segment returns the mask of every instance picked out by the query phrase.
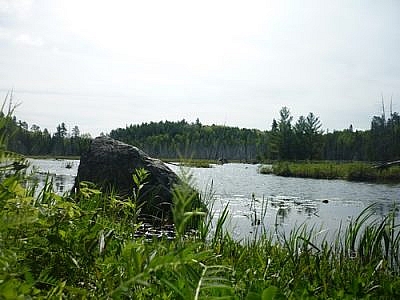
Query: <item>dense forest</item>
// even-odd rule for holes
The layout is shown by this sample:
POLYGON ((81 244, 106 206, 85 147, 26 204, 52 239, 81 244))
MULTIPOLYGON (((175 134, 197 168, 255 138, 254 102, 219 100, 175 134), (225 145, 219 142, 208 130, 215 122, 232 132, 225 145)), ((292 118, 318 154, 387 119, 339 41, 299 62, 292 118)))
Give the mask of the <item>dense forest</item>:
POLYGON ((144 123, 140 125, 131 125, 123 129, 117 129, 110 132, 111 137, 139 147, 152 156, 166 158, 176 158, 209 159, 214 160, 221 159, 250 161, 259 160, 267 147, 267 140, 266 133, 255 129, 240 129, 236 127, 230 127, 218 125, 202 125, 198 119, 195 123, 189 123, 184 120, 177 122, 171 122, 167 121, 144 123))
POLYGON ((173 122, 144 123, 140 125, 133 125, 111 131, 109 136, 137 146, 154 156, 166 158, 174 158, 178 156, 205 159, 217 159, 222 158, 230 160, 252 161, 271 160, 324 160, 347 161, 377 161, 394 160, 400 158, 400 115, 393 111, 388 118, 383 114, 372 118, 370 130, 363 131, 353 130, 353 126, 341 131, 323 132, 321 120, 311 112, 306 116, 300 116, 295 123, 288 107, 283 107, 280 111, 279 120, 273 120, 270 131, 242 129, 217 125, 203 125, 198 121, 190 124, 185 121, 173 122))
POLYGON ((307 117, 300 116, 295 124, 288 108, 283 107, 280 112, 280 117, 278 121, 273 120, 271 131, 267 133, 268 139, 267 158, 271 159, 286 160, 324 160, 347 161, 382 161, 400 159, 400 115, 396 112, 391 112, 389 117, 386 117, 384 110, 381 116, 373 116, 370 130, 361 131, 353 129, 351 124, 347 130, 328 132, 324 133, 321 129, 322 123, 313 113, 309 113, 307 117))
MULTIPOLYGON (((56 127, 56 132, 51 135, 47 128, 41 130, 39 126, 34 124, 29 128, 28 124, 24 121, 17 121, 16 117, 14 116, 3 130, 6 130, 8 138, 8 150, 29 156, 80 156, 82 152, 88 149, 91 140, 91 136, 88 134, 81 134, 78 126, 73 127, 72 131, 69 133, 64 122, 63 122, 56 127)), ((0 117, 4 117, 3 113, 0 117)))
MULTIPOLYGON (((295 122, 288 107, 283 107, 279 113, 279 118, 273 120, 270 130, 265 131, 218 125, 204 125, 198 120, 192 124, 184 120, 175 122, 165 121, 145 123, 138 125, 130 125, 125 128, 119 128, 111 131, 108 136, 139 147, 153 157, 168 159, 175 158, 208 159, 213 160, 223 159, 249 162, 271 160, 324 160, 347 161, 384 161, 400 159, 400 114, 392 111, 387 117, 383 109, 382 115, 372 117, 370 129, 364 131, 354 130, 351 125, 345 130, 329 132, 322 131, 322 122, 317 116, 310 112, 307 116, 300 116, 295 122)), ((29 126, 26 122, 18 120, 14 116, 6 129, 9 133, 9 150, 26 155, 47 155, 62 156, 79 155, 88 148, 91 138, 89 134, 81 134, 77 125, 69 133, 64 122, 60 123, 52 135, 47 129, 42 130, 36 125, 29 126)))
POLYGON ((380 161, 395 160, 400 158, 400 115, 396 112, 390 112, 390 116, 386 117, 384 110, 381 116, 373 116, 370 130, 362 131, 354 130, 351 124, 347 130, 328 132, 324 133, 321 129, 322 123, 313 113, 309 113, 307 117, 301 116, 293 125, 293 119, 288 108, 283 107, 280 112, 280 118, 278 121, 274 120, 272 126, 271 131, 266 133, 268 140, 267 158, 271 159, 286 160, 324 160, 347 161, 380 161))

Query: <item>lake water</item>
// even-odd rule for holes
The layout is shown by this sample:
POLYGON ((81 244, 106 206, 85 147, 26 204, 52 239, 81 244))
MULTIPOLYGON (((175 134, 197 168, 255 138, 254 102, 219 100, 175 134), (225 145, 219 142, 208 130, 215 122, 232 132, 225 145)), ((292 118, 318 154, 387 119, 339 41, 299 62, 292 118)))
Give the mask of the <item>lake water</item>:
MULTIPOLYGON (((394 204, 398 205, 400 200, 400 184, 377 184, 350 182, 342 180, 323 180, 279 177, 272 175, 264 175, 257 172, 258 165, 242 164, 226 164, 222 165, 215 165, 211 168, 192 168, 188 171, 193 175, 194 183, 200 192, 205 193, 212 188, 214 202, 213 211, 217 218, 227 204, 229 211, 229 220, 227 224, 227 229, 235 239, 247 239, 252 238, 264 230, 270 233, 287 233, 295 227, 304 223, 309 227, 314 226, 318 229, 323 229, 328 236, 336 233, 341 224, 345 226, 366 207, 374 202, 378 204, 374 207, 377 218, 385 216, 394 204)), ((39 182, 43 182, 48 172, 53 178, 55 190, 59 193, 69 192, 72 188, 79 164, 79 160, 49 160, 31 159, 31 164, 35 167, 38 174, 39 182)), ((168 165, 179 175, 182 170, 177 165, 168 165)))

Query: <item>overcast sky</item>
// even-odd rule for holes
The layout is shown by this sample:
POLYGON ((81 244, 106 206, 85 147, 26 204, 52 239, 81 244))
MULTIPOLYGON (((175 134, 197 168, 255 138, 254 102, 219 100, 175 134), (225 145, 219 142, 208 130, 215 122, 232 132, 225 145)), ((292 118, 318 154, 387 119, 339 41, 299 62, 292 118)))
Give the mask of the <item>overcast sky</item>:
POLYGON ((280 108, 287 105, 295 119, 310 112, 320 117, 325 130, 348 128, 350 124, 359 129, 368 129, 372 116, 380 114, 382 96, 388 109, 393 98, 393 111, 400 111, 400 1, 350 0, 316 1, 232 1, 186 1, 58 0, 0 0, 0 96, 4 99, 8 90, 14 89, 14 101, 21 103, 16 112, 17 118, 53 131, 59 123, 64 122, 71 128, 77 124, 82 131, 94 135, 131 124, 164 120, 176 121, 183 119, 193 123, 198 117, 203 124, 217 124, 250 128, 270 129, 273 118, 279 118, 280 108))

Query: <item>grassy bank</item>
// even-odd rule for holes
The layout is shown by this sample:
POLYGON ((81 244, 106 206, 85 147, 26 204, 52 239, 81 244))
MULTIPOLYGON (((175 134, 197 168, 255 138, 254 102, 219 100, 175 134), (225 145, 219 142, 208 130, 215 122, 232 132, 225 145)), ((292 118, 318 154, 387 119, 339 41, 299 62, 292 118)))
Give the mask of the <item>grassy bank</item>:
POLYGON ((42 155, 38 156, 28 156, 28 158, 37 159, 62 159, 79 160, 80 158, 80 156, 59 156, 45 155, 42 155))
MULTIPOLYGON (((19 183, 23 176, 17 173, 2 177, 0 188, 0 299, 30 298, 85 299, 271 299, 335 299, 374 298, 394 299, 400 297, 399 256, 400 237, 392 213, 382 220, 373 221, 373 210, 367 209, 338 235, 335 241, 331 242, 315 238, 321 233, 301 225, 288 236, 279 236, 278 241, 273 242, 268 233, 255 241, 235 241, 223 229, 223 225, 229 214, 228 210, 223 211, 216 224, 211 223, 212 213, 186 211, 192 198, 192 190, 177 186, 174 198, 174 239, 155 234, 150 239, 146 233, 139 234, 141 226, 135 199, 122 199, 112 194, 104 194, 91 185, 84 185, 77 196, 59 196, 53 192, 51 182, 47 183, 37 197, 32 189, 25 189, 19 183), (196 232, 188 235, 187 230, 193 218, 200 218, 196 232)), ((203 196, 203 201, 209 201, 209 197, 203 196)), ((145 182, 138 181, 138 188, 145 182)))
POLYGON ((213 166, 211 165, 216 163, 217 162, 213 160, 195 159, 160 159, 165 162, 173 164, 180 165, 188 167, 199 168, 210 168, 213 166))
POLYGON ((160 159, 165 162, 178 165, 182 165, 187 167, 200 168, 211 168, 213 164, 214 165, 216 164, 235 163, 250 163, 254 164, 257 162, 246 162, 238 160, 233 160, 222 162, 217 160, 203 159, 193 159, 178 158, 174 159, 160 159))
POLYGON ((274 174, 279 176, 292 177, 312 178, 319 179, 343 179, 351 181, 382 182, 400 182, 400 167, 396 166, 386 169, 381 170, 376 168, 371 164, 359 162, 355 163, 316 162, 306 162, 302 163, 290 162, 279 162, 272 165, 273 166, 267 165, 259 167, 259 172, 263 174, 274 174))

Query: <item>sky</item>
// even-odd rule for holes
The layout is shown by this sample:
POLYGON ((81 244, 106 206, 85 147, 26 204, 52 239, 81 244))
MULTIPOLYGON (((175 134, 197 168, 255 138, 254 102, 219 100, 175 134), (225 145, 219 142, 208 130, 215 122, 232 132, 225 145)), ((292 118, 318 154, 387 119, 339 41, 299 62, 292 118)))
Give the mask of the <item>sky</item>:
POLYGON ((352 125, 356 129, 368 129, 373 116, 382 114, 382 98, 388 113, 391 101, 393 111, 400 111, 400 1, 346 0, 324 1, 320 0, 208 1, 150 0, 146 1, 58 0, 0 0, 0 99, 5 99, 8 91, 13 90, 13 102, 19 104, 15 113, 17 118, 53 132, 62 121, 71 129, 77 124, 81 132, 96 136, 127 125, 149 122, 186 120, 193 123, 198 118, 204 124, 215 124, 269 130, 274 118, 279 119, 279 111, 284 106, 289 107, 295 122, 298 117, 312 112, 320 118, 324 130, 341 130, 352 125))

